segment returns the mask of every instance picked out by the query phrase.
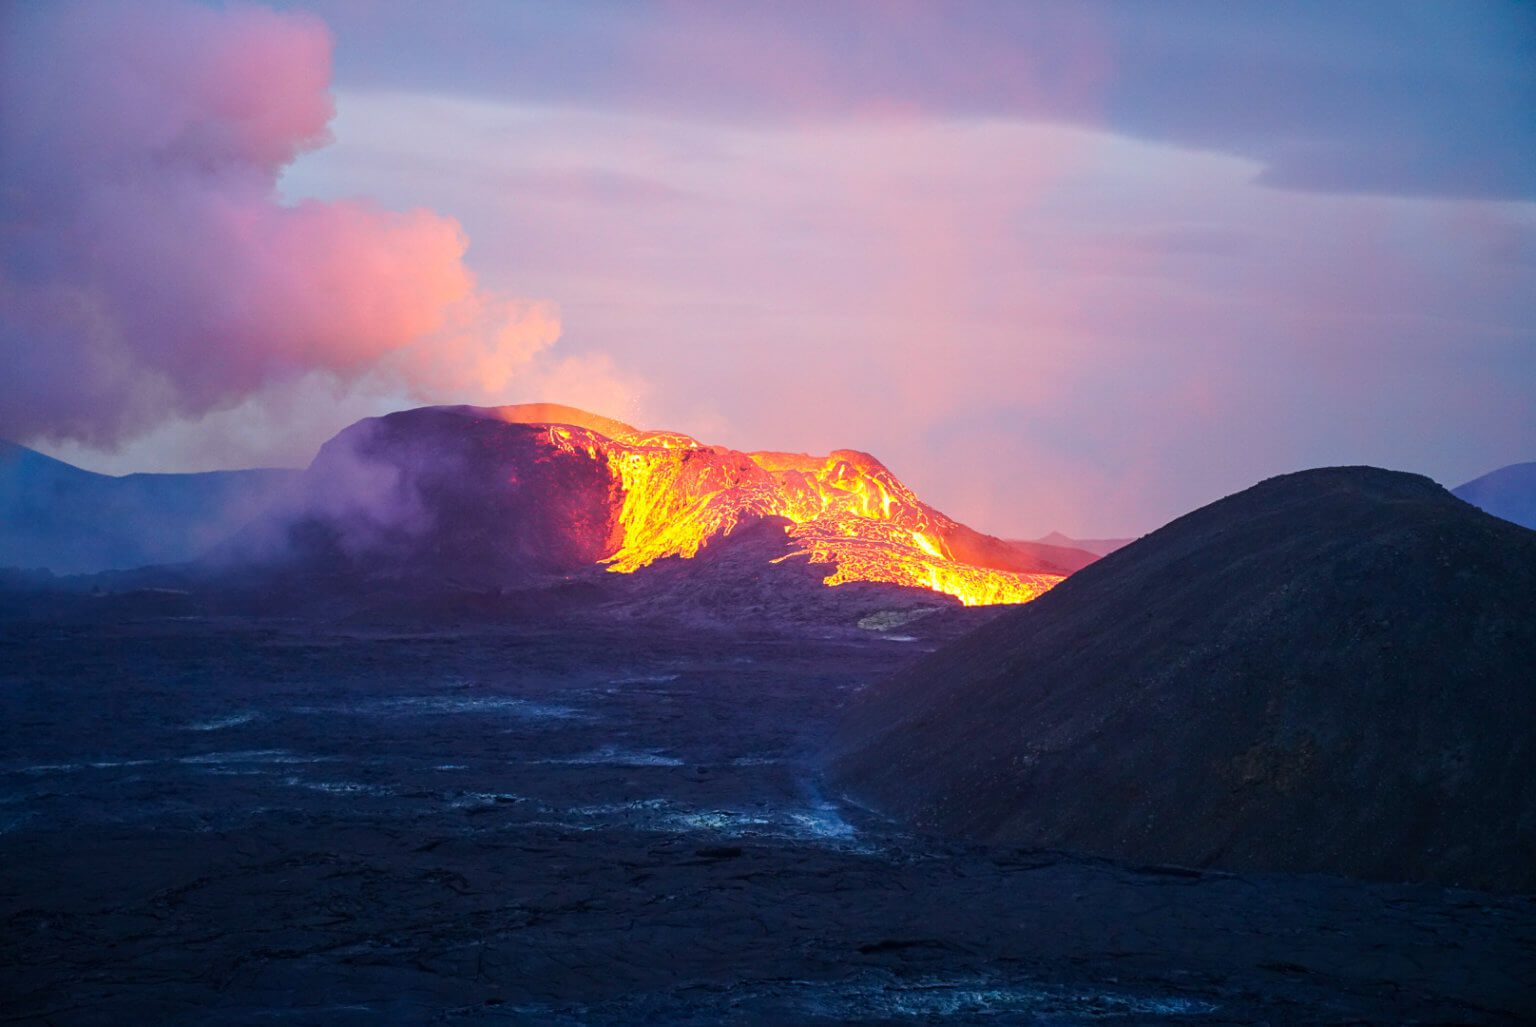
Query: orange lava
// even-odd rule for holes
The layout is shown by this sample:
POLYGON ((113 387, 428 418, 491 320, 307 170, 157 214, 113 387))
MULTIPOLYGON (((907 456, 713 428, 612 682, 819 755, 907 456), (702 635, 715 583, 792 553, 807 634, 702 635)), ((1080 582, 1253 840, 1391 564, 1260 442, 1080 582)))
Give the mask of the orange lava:
POLYGON ((979 535, 923 503, 879 461, 865 453, 840 449, 825 457, 769 452, 746 453, 702 444, 684 434, 646 431, 570 408, 542 405, 497 408, 494 415, 513 422, 547 425, 551 446, 605 463, 613 479, 619 521, 606 562, 610 571, 630 573, 664 557, 692 558, 707 541, 759 517, 782 517, 791 522, 786 532, 797 548, 779 560, 800 556, 834 568, 824 580, 829 587, 855 581, 885 582, 928 589, 953 596, 968 606, 1030 602, 1062 579, 1062 575, 964 562, 956 556, 956 545, 1005 557, 989 561, 1006 563, 1006 543, 979 535))

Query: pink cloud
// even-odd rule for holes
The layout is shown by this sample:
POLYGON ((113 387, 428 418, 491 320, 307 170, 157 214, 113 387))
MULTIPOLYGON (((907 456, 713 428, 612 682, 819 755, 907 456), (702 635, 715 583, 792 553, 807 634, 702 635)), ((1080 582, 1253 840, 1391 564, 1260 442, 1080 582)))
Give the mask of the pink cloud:
POLYGON ((425 209, 395 212, 363 199, 281 203, 276 184, 287 164, 328 141, 331 38, 323 24, 307 15, 243 6, 214 10, 175 1, 131 5, 50 6, 8 16, 0 79, 0 199, 0 350, 13 375, 0 416, 0 436, 78 439, 108 446, 171 417, 194 418, 319 371, 346 380, 380 370, 400 376, 407 392, 431 398, 479 399, 505 382, 559 335, 558 316, 551 305, 520 303, 482 289, 462 260, 468 242, 457 221, 425 209))

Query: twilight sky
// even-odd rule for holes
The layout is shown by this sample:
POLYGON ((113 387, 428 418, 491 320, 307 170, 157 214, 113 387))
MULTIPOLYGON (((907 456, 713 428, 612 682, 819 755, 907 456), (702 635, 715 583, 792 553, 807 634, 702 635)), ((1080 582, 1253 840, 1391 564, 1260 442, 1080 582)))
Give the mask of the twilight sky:
POLYGON ((1536 6, 1521 3, 925 2, 369 2, 65 4, 22 1, 0 12, 0 433, 88 467, 115 472, 304 463, 323 439, 355 418, 421 402, 557 401, 743 448, 870 450, 943 511, 995 534, 1132 535, 1271 474, 1322 464, 1366 463, 1426 473, 1450 485, 1536 453, 1536 6))

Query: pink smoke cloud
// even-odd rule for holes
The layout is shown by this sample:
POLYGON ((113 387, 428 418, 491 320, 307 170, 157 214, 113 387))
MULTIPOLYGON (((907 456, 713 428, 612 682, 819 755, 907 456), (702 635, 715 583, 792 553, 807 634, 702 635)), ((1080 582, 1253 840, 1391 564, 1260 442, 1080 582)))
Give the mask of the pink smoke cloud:
POLYGON ((172 418, 194 418, 319 371, 345 381, 373 371, 397 375, 408 392, 434 398, 483 398, 555 340, 559 318, 550 305, 518 302, 481 288, 463 261, 467 241, 457 221, 428 210, 390 211, 363 199, 282 204, 276 188, 285 166, 329 140, 331 39, 325 25, 310 16, 243 5, 217 10, 168 1, 130 5, 48 5, 4 14, 0 91, 0 348, 11 377, 0 413, 0 435, 113 444, 172 418))

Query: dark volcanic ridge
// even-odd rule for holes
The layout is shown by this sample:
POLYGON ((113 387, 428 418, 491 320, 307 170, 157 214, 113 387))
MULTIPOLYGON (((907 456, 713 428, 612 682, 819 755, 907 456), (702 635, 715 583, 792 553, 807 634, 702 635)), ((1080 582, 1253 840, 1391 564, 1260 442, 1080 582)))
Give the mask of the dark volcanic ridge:
POLYGON ((236 562, 298 561, 302 564, 439 576, 502 587, 601 569, 631 573, 672 557, 692 558, 709 545, 749 527, 775 523, 782 538, 775 561, 830 565, 828 584, 865 581, 923 588, 977 603, 1017 602, 1034 597, 1096 558, 1092 553, 1057 546, 1011 542, 981 534, 925 505, 872 455, 842 449, 824 457, 769 452, 747 453, 706 445, 678 433, 646 431, 570 408, 542 404, 499 408, 443 407, 405 411, 356 423, 326 444, 306 473, 301 509, 263 518, 217 555, 236 562))
POLYGON ((926 830, 994 843, 1075 850, 1151 862, 1246 870, 1314 872, 1536 892, 1536 533, 1478 511, 1420 476, 1357 467, 1320 469, 1274 478, 1183 517, 1078 573, 1038 601, 1011 611, 852 700, 831 763, 833 778, 853 794, 926 830))
POLYGON ((138 476, 142 481, 93 475, 18 448, 0 497, 10 515, 1 530, 15 566, 127 566, 137 553, 159 557, 159 564, 54 582, 44 574, 9 573, 10 611, 47 616, 117 610, 132 615, 274 614, 327 620, 538 618, 596 609, 636 619, 671 614, 695 621, 853 624, 874 616, 884 628, 915 614, 1031 599, 1097 557, 1083 550, 987 537, 925 505, 875 458, 850 450, 817 457, 783 453, 744 453, 704 444, 678 433, 646 431, 571 408, 542 404, 499 408, 429 407, 359 421, 330 440, 303 472, 138 476), (14 596, 40 587, 54 596, 41 604, 14 596), (109 496, 136 495, 131 517, 109 496))

